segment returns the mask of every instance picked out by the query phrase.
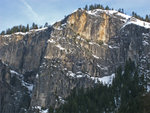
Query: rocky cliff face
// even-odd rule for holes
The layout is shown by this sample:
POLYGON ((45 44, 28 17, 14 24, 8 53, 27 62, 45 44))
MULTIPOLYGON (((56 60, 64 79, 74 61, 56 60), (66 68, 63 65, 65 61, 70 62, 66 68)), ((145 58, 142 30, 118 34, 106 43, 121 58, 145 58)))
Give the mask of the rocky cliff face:
MULTIPOLYGON (((56 22, 52 27, 43 29, 41 30, 31 31, 25 34, 21 33, 17 33, 12 35, 6 36, 0 36, 0 57, 3 62, 8 65, 4 66, 8 69, 8 74, 2 72, 0 76, 2 81, 6 81, 7 87, 2 84, 8 93, 9 96, 13 87, 19 90, 14 90, 13 89, 14 93, 21 91, 22 96, 20 98, 18 104, 19 107, 15 107, 19 111, 15 111, 12 113, 24 112, 30 108, 30 112, 35 112, 42 111, 41 107, 45 108, 49 108, 51 106, 55 108, 59 107, 59 105, 64 103, 65 99, 70 93, 72 89, 76 88, 85 87, 83 88, 92 87, 99 82, 104 82, 110 84, 112 79, 114 76, 115 71, 118 66, 123 66, 128 58, 130 58, 135 61, 140 70, 140 72, 146 74, 148 78, 150 75, 150 34, 149 27, 150 29, 150 24, 130 17, 115 11, 95 10, 91 11, 77 10, 77 11, 68 16, 60 22, 56 22), (28 96, 28 100, 26 105, 22 107, 23 103, 24 95, 28 96), (18 80, 10 83, 14 76, 18 80), (33 92, 31 89, 33 83, 33 92), (10 90, 6 89, 10 86, 10 90), (15 74, 13 70, 17 71, 15 74), (12 70, 9 72, 10 68, 12 70)), ((7 95, 4 95, 3 90, 0 93, 1 104, 5 102, 1 98, 1 94, 7 100, 19 97, 20 96, 16 95, 11 98, 7 98, 7 95)), ((0 109, 3 113, 9 113, 9 111, 3 111, 4 107, 0 109)), ((3 105, 7 108, 9 104, 3 105)), ((17 103, 17 101, 13 104, 17 103)))
POLYGON ((116 35, 120 28, 123 23, 120 18, 114 18, 109 15, 105 12, 100 11, 95 13, 98 13, 96 14, 89 12, 88 14, 86 11, 78 10, 78 11, 69 16, 68 21, 69 27, 75 32, 81 36, 87 39, 95 41, 99 41, 100 40, 106 42, 108 41, 110 37, 112 37, 116 35), (99 16, 94 16, 97 15, 99 16))
POLYGON ((10 35, 1 36, 0 39, 1 43, 0 44, 0 50, 1 52, 0 57, 2 61, 6 63, 11 67, 21 73, 23 73, 33 71, 37 71, 40 65, 41 60, 43 56, 46 46, 46 42, 49 37, 50 33, 50 30, 41 31, 35 30, 36 31, 31 31, 28 33, 18 33, 10 35))
POLYGON ((45 51, 47 44, 46 44, 48 37, 49 39, 50 30, 48 29, 44 31, 42 30, 31 31, 28 33, 18 33, 10 35, 0 36, 1 43, 0 44, 0 58, 3 62, 3 65, 2 62, 0 67, 1 71, 1 76, 0 74, 1 79, 0 102, 2 104, 0 109, 0 113, 24 113, 29 108, 32 94, 33 84, 37 70, 38 70, 45 51))
POLYGON ((11 88, 7 85, 10 84, 10 76, 9 69, 3 64, 2 63, 0 60, 0 111, 1 113, 4 112, 4 113, 9 112, 10 113, 10 110, 8 110, 9 106, 10 108, 13 106, 10 106, 6 105, 9 100, 10 104, 12 101, 13 100, 9 98, 9 97, 11 93, 11 88))
POLYGON ((31 97, 31 90, 30 92, 29 87, 33 87, 28 83, 26 82, 22 79, 23 77, 23 76, 12 70, 10 70, 6 64, 3 64, 0 60, 0 113, 22 113, 26 112, 30 105, 31 97))

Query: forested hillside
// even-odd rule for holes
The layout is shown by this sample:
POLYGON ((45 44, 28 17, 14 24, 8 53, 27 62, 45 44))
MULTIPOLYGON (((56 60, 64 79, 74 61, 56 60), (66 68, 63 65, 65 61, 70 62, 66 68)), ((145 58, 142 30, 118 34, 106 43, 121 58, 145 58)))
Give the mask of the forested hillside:
POLYGON ((116 72, 116 76, 113 81, 112 85, 107 85, 99 84, 90 89, 74 89, 69 97, 66 99, 64 104, 58 109, 53 110, 52 108, 49 109, 49 113, 98 113, 150 113, 150 109, 146 106, 150 106, 148 102, 143 103, 149 94, 147 94, 147 81, 144 77, 144 75, 142 75, 138 74, 138 71, 134 63, 130 60, 126 62, 126 64, 123 71, 121 67, 118 68, 116 72))

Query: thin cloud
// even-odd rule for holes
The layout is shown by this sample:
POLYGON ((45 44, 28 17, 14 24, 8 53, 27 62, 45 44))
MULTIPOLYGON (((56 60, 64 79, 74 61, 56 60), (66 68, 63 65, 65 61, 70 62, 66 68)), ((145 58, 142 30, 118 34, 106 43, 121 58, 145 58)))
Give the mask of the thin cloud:
POLYGON ((39 16, 33 9, 25 0, 21 0, 21 1, 27 9, 29 13, 27 15, 35 21, 37 21, 39 24, 42 20, 39 16))

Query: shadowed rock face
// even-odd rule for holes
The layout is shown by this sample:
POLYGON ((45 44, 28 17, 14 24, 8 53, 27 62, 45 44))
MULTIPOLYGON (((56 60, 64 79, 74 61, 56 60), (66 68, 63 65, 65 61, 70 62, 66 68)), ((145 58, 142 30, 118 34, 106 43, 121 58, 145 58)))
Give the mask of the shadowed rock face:
POLYGON ((0 59, 4 62, 0 64, 0 104, 1 102, 0 109, 0 113, 23 113, 29 108, 31 99, 31 93, 30 88, 32 88, 32 85, 35 78, 35 73, 38 69, 46 48, 47 44, 47 39, 49 38, 50 30, 51 29, 48 29, 44 31, 33 31, 25 35, 23 34, 15 34, 7 36, 0 36, 0 59), (14 70, 16 71, 10 71, 10 69, 14 70))
POLYGON ((11 93, 11 88, 7 85, 10 84, 10 73, 8 68, 3 64, 2 63, 0 60, 0 112, 3 113, 3 112, 6 113, 8 112, 9 113, 11 112, 8 110, 6 110, 10 107, 13 107, 11 106, 8 107, 7 102, 10 102, 8 101, 12 102, 12 99, 10 98, 9 97, 11 93))
MULTIPOLYGON (((0 57, 3 62, 7 63, 8 67, 15 70, 20 73, 23 74, 23 78, 18 80, 16 83, 21 84, 20 82, 23 81, 34 85, 33 93, 29 92, 25 86, 19 85, 13 85, 14 89, 15 88, 20 87, 24 87, 24 91, 18 88, 19 92, 20 90, 25 94, 30 97, 32 93, 31 100, 26 102, 26 106, 16 108, 21 111, 23 109, 28 109, 30 104, 30 112, 34 112, 34 110, 37 110, 37 106, 48 108, 51 106, 56 108, 63 103, 63 99, 67 97, 70 93, 72 89, 84 87, 85 88, 92 87, 98 82, 97 78, 107 76, 113 74, 118 66, 123 66, 128 58, 130 58, 135 61, 139 68, 140 73, 145 73, 147 76, 150 75, 149 69, 150 65, 150 34, 149 29, 144 28, 137 25, 131 24, 124 26, 125 22, 123 17, 119 16, 116 14, 108 14, 107 12, 99 11, 94 14, 83 10, 78 10, 65 18, 65 19, 61 21, 56 23, 50 28, 43 30, 36 31, 32 31, 24 35, 15 34, 8 36, 0 36, 0 57)), ((6 81, 9 87, 13 84, 8 84, 12 78, 8 73, 5 78, 7 78, 6 81)), ((20 100, 18 106, 21 106, 23 102, 20 100)), ((2 80, 2 76, 0 76, 0 80, 2 80)), ((18 97, 19 94, 13 97, 18 97)), ((10 89, 8 92, 12 92, 10 89)), ((15 93, 18 90, 14 90, 15 93)))
POLYGON ((34 31, 25 35, 20 34, 15 34, 8 36, 0 36, 0 42, 1 40, 0 47, 0 53, 1 51, 0 57, 2 60, 2 61, 6 63, 11 67, 21 73, 24 73, 28 71, 37 71, 40 65, 40 62, 44 53, 44 51, 46 47, 46 43, 48 38, 49 38, 50 31, 49 29, 44 31, 40 31, 34 32, 34 31))
POLYGON ((26 87, 23 86, 21 80, 20 80, 18 75, 14 73, 11 73, 10 68, 8 68, 8 66, 4 64, 0 61, 0 113, 21 113, 25 112, 25 110, 29 108, 31 97, 30 97, 26 87))

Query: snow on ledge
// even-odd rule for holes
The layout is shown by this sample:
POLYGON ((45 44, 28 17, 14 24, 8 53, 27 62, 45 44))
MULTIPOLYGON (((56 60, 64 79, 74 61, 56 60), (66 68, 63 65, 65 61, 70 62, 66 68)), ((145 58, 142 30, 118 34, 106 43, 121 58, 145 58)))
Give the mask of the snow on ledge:
POLYGON ((24 75, 20 74, 17 72, 13 70, 10 70, 10 73, 13 74, 17 75, 22 78, 23 76, 24 75))
POLYGON ((12 35, 2 35, 0 36, 6 37, 10 37, 12 35))
POLYGON ((29 33, 30 32, 24 32, 26 33, 22 32, 17 32, 13 34, 18 35, 23 35, 23 36, 29 33))
POLYGON ((32 31, 30 32, 35 31, 37 32, 38 31, 42 31, 48 29, 48 27, 44 27, 44 28, 37 29, 33 29, 28 32, 32 31))
POLYGON ((57 45, 55 46, 61 50, 65 50, 66 49, 61 46, 61 45, 57 45))
POLYGON ((149 44, 148 42, 144 40, 145 41, 142 41, 144 46, 150 45, 149 44))
POLYGON ((46 42, 54 43, 55 44, 57 42, 52 39, 50 39, 46 42))
POLYGON ((150 85, 148 85, 147 88, 147 92, 150 92, 150 85))
POLYGON ((38 109, 40 113, 48 113, 48 109, 43 110, 41 106, 36 106, 31 108, 36 109, 38 109))
POLYGON ((95 83, 101 82, 101 83, 109 85, 110 84, 112 84, 113 79, 115 76, 114 72, 112 75, 108 76, 100 77, 102 78, 96 77, 91 77, 91 79, 95 81, 95 83))
POLYGON ((98 77, 91 77, 91 76, 87 74, 82 74, 84 73, 80 72, 79 75, 77 75, 78 71, 76 74, 71 71, 68 71, 67 76, 74 78, 80 78, 87 77, 87 78, 92 80, 96 83, 94 84, 100 83, 104 83, 102 84, 108 85, 112 84, 113 78, 115 78, 115 73, 111 74, 110 76, 98 77))
POLYGON ((99 59, 99 57, 93 54, 92 55, 93 57, 97 59, 99 59))
POLYGON ((45 59, 50 59, 52 58, 48 56, 44 56, 45 59))

